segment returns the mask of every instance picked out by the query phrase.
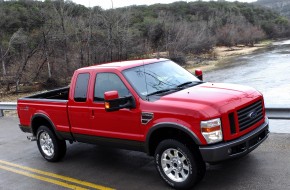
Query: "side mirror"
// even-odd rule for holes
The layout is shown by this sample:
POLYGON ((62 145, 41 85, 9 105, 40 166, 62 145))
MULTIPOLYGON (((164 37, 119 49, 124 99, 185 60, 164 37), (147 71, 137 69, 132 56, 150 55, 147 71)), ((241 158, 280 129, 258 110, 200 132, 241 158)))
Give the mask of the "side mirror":
POLYGON ((118 91, 108 91, 104 93, 104 99, 107 100, 111 100, 118 99, 119 98, 118 91))
POLYGON ((203 81, 203 73, 201 69, 196 69, 195 71, 195 75, 199 80, 203 81))
POLYGON ((108 112, 117 111, 124 108, 128 108, 129 109, 134 108, 136 107, 134 99, 132 96, 130 96, 119 98, 119 95, 117 91, 109 91, 104 93, 105 109, 108 112))

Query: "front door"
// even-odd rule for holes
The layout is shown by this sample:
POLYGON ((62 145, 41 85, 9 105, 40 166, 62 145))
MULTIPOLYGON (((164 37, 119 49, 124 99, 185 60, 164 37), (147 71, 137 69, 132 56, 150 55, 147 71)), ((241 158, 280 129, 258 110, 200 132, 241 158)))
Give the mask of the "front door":
POLYGON ((129 96, 131 93, 119 77, 119 76, 114 73, 109 73, 97 73, 96 80, 95 79, 93 102, 91 108, 92 120, 92 124, 91 124, 94 135, 105 137, 121 139, 132 140, 137 140, 137 141, 142 139, 140 127, 140 111, 138 108, 132 109, 122 109, 118 111, 106 112, 104 106, 104 92, 115 90, 119 92, 119 97, 129 96))

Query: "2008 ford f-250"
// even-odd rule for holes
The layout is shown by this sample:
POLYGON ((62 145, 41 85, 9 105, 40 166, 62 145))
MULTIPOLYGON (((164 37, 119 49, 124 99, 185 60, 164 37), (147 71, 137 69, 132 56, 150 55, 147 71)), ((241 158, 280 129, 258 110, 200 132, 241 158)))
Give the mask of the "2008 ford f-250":
POLYGON ((81 142, 108 145, 133 150, 143 151, 154 157, 157 169, 163 180, 173 187, 179 189, 186 189, 192 187, 203 178, 206 169, 205 163, 214 163, 242 156, 257 148, 268 136, 268 121, 265 112, 263 96, 253 88, 238 85, 203 82, 193 75, 172 61, 165 59, 149 59, 141 60, 118 62, 87 67, 76 70, 72 78, 70 87, 50 91, 24 98, 18 99, 18 113, 20 120, 20 127, 22 131, 32 133, 31 140, 36 140, 40 152, 47 161, 57 161, 63 158, 66 152, 66 140, 72 142, 81 142))

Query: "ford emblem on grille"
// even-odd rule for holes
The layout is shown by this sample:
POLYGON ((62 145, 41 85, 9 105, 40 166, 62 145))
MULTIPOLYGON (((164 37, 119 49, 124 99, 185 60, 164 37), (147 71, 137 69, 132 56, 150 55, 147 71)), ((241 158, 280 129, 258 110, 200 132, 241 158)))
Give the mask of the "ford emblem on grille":
POLYGON ((251 120, 252 119, 256 118, 258 114, 256 110, 252 111, 251 111, 248 116, 251 120))

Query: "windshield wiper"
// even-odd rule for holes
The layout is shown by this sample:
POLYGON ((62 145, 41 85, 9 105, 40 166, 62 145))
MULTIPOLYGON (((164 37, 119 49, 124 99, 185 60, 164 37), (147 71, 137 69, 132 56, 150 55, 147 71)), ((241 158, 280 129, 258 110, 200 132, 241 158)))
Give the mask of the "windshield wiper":
POLYGON ((159 94, 167 92, 174 90, 177 90, 174 88, 169 88, 171 89, 166 89, 160 90, 150 93, 146 95, 147 97, 153 95, 159 94))
POLYGON ((183 87, 188 85, 192 86, 203 83, 202 81, 189 81, 184 83, 183 83, 174 88, 164 89, 153 92, 146 95, 147 97, 153 95, 165 93, 171 91, 178 91, 183 89, 183 87))
POLYGON ((181 88, 190 84, 192 84, 189 86, 191 86, 203 83, 202 81, 189 81, 184 83, 183 83, 177 86, 177 88, 181 88))

